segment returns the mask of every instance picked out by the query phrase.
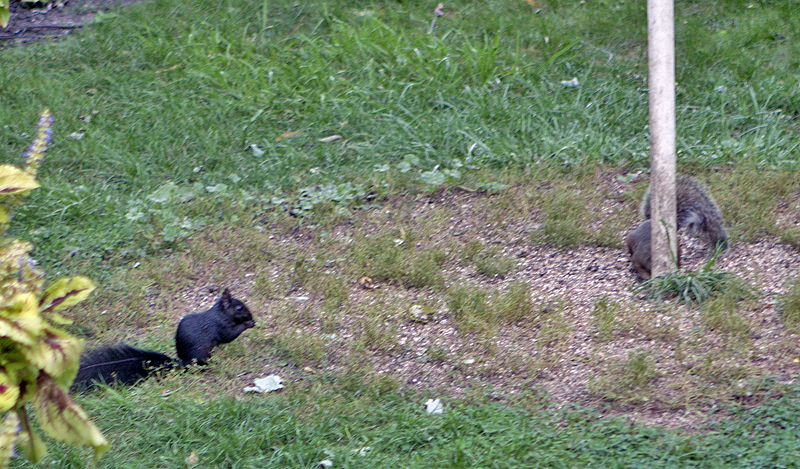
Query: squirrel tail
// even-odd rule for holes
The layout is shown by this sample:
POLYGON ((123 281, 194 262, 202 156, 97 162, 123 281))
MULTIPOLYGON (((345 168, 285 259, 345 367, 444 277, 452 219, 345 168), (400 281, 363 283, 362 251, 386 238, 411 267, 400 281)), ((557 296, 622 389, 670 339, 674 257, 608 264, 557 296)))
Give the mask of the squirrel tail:
POLYGON ((82 356, 78 372, 71 388, 72 391, 84 391, 90 389, 95 383, 118 383, 128 385, 134 384, 159 370, 172 369, 176 364, 174 359, 166 355, 154 351, 144 350, 120 343, 115 345, 104 346, 90 351, 82 356))
MULTIPOLYGON (((722 215, 716 203, 708 191, 696 180, 689 176, 681 175, 676 178, 676 193, 677 223, 679 228, 687 227, 692 236, 704 235, 711 249, 715 250, 719 248, 726 250, 729 246, 727 233, 722 215)), ((649 188, 642 202, 642 213, 645 219, 650 219, 650 193, 649 188)))

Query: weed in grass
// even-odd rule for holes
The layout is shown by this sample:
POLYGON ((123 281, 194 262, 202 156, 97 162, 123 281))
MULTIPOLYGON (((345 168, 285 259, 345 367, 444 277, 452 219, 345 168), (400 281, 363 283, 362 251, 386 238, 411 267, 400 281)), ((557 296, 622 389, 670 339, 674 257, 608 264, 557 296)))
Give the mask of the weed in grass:
POLYGON ((710 299, 702 305, 701 312, 703 324, 712 329, 726 334, 739 341, 745 341, 752 335, 752 327, 750 323, 743 315, 738 306, 739 298, 734 294, 729 292, 710 299))
POLYGON ((376 406, 376 400, 385 394, 395 392, 399 386, 396 378, 389 374, 376 372, 373 364, 369 357, 358 354, 349 354, 335 378, 336 387, 353 398, 358 398, 363 401, 355 404, 369 408, 376 406))
POLYGON ((490 278, 498 277, 502 279, 511 273, 516 266, 516 262, 511 258, 497 253, 497 249, 488 249, 481 253, 475 260, 475 268, 477 272, 490 278))
POLYGON ((796 331, 800 331, 800 280, 793 280, 787 287, 786 292, 783 296, 781 303, 782 319, 784 326, 788 329, 796 331))
POLYGON ((324 311, 319 314, 320 329, 323 334, 335 334, 342 326, 341 321, 337 318, 336 314, 330 312, 324 311))
POLYGON ((358 338, 356 348, 389 353, 395 349, 397 345, 397 334, 396 325, 386 320, 383 314, 367 315, 359 320, 360 335, 358 338))
POLYGON ((324 298, 324 306, 326 311, 334 313, 348 305, 349 301, 349 290, 348 285, 345 280, 340 274, 334 273, 330 273, 323 276, 321 281, 322 285, 322 294, 324 298))
POLYGON ((462 248, 460 252, 460 259, 463 264, 467 265, 471 264, 484 249, 484 244, 480 241, 476 239, 472 239, 467 242, 462 248))
POLYGON ((488 303, 488 296, 486 291, 481 289, 465 285, 460 285, 449 288, 447 292, 447 303, 455 323, 460 327, 467 331, 473 331, 485 337, 493 335, 496 328, 496 320, 497 316, 488 303))
POLYGON ((260 270, 254 275, 253 286, 256 294, 262 298, 274 298, 282 295, 285 291, 281 292, 276 288, 275 283, 274 275, 267 270, 260 270))
POLYGON ((702 385, 708 387, 708 393, 715 394, 721 391, 715 387, 724 386, 731 386, 748 376, 748 368, 746 362, 746 358, 744 352, 739 356, 729 353, 720 353, 720 350, 713 350, 696 356, 696 364, 690 370, 691 374, 702 378, 702 385))
POLYGON ((469 265, 474 265, 476 271, 481 274, 491 278, 497 277, 504 278, 513 271, 516 266, 515 260, 499 253, 498 247, 489 247, 477 240, 471 240, 465 244, 460 253, 460 260, 462 264, 469 265))
POLYGON ((702 303, 718 293, 724 293, 732 288, 746 289, 742 281, 730 273, 713 270, 717 255, 719 254, 719 249, 716 255, 711 256, 703 267, 698 272, 679 271, 650 279, 637 286, 632 290, 637 294, 644 292, 647 298, 661 302, 665 299, 675 298, 676 302, 684 304, 702 303))
POLYGON ((720 202, 720 207, 727 219, 737 221, 731 228, 732 235, 746 242, 752 242, 767 235, 776 235, 793 244, 798 232, 793 223, 779 222, 779 215, 788 205, 789 201, 794 200, 800 185, 792 172, 764 172, 762 168, 756 168, 742 165, 741 169, 735 173, 719 177, 714 186, 716 199, 720 202), (740 187, 749 187, 748 191, 741 191, 740 187))
POLYGON ((635 353, 631 352, 628 357, 628 359, 623 365, 629 377, 629 383, 634 387, 641 387, 645 385, 658 375, 655 369, 655 362, 648 352, 635 353))
POLYGON ((586 206, 586 199, 582 192, 575 190, 554 190, 548 194, 543 201, 542 208, 544 215, 544 222, 542 228, 543 239, 553 245, 567 248, 574 247, 586 242, 591 235, 586 206))
POLYGON ((430 288, 439 289, 444 286, 444 278, 442 274, 442 268, 446 259, 446 253, 434 247, 428 248, 418 246, 414 240, 414 236, 401 228, 398 232, 380 235, 376 237, 364 238, 354 242, 355 246, 351 248, 351 254, 356 265, 360 266, 362 273, 375 281, 396 283, 409 288, 430 288))
POLYGON ((429 288, 440 289, 444 287, 444 278, 442 272, 442 268, 446 259, 444 252, 436 248, 424 249, 416 256, 410 260, 410 265, 402 280, 404 286, 411 288, 429 288))
POLYGON ((308 285, 312 279, 316 279, 319 275, 319 271, 318 266, 314 259, 306 259, 305 254, 298 254, 292 265, 292 270, 290 278, 290 287, 291 291, 296 291, 308 285))
POLYGON ((566 307, 565 303, 543 306, 536 323, 539 327, 536 339, 536 344, 541 353, 546 353, 550 354, 548 361, 556 360, 559 355, 558 351, 562 343, 566 341, 571 330, 571 327, 564 316, 564 312, 566 307))
POLYGON ((597 328, 597 339, 601 342, 606 342, 612 339, 614 330, 621 315, 621 308, 620 303, 611 300, 606 296, 604 296, 595 301, 592 312, 597 328))
POLYGON ((326 342, 324 338, 312 332, 305 332, 299 330, 281 332, 272 336, 267 339, 268 344, 273 347, 280 360, 284 360, 297 366, 298 368, 309 367, 317 369, 324 365, 327 354, 326 342))
POLYGON ((447 348, 439 346, 430 346, 425 351, 425 357, 430 361, 436 363, 443 363, 447 361, 449 353, 449 351, 447 348))
POLYGON ((591 377, 589 381, 589 388, 591 392, 610 400, 621 400, 629 402, 640 402, 647 399, 647 389, 650 383, 661 374, 655 368, 655 361, 651 356, 649 351, 638 352, 630 351, 626 359, 610 364, 609 371, 601 376, 591 377))
POLYGON ((531 298, 531 293, 530 286, 526 283, 522 281, 518 281, 509 285, 507 291, 498 291, 494 293, 491 307, 497 316, 502 320, 508 323, 515 324, 531 320, 536 315, 536 308, 531 298))

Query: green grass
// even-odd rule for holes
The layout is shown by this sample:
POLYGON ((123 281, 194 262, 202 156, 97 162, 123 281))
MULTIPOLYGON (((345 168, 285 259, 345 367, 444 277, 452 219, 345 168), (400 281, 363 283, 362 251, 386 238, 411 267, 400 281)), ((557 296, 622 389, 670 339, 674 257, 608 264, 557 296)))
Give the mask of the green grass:
POLYGON ((794 330, 800 330, 800 281, 796 280, 787 285, 787 291, 783 297, 782 306, 783 320, 785 327, 794 330))
MULTIPOLYGON (((195 457, 197 467, 275 467, 314 468, 324 459, 331 459, 335 467, 404 467, 409 468, 446 467, 550 467, 747 468, 794 467, 800 446, 796 436, 800 412, 798 396, 790 395, 759 408, 733 407, 728 410, 734 420, 703 426, 704 432, 677 433, 637 425, 592 411, 573 408, 532 413, 519 408, 489 402, 467 406, 446 400, 443 415, 427 415, 423 409, 426 396, 373 392, 367 396, 339 399, 309 395, 302 383, 289 383, 297 390, 240 399, 205 400, 178 397, 183 389, 174 389, 170 397, 158 397, 158 386, 148 385, 135 390, 103 391, 80 400, 111 438, 112 448, 97 467, 187 467, 195 457)), ((89 456, 83 451, 51 443, 51 452, 44 463, 49 467, 74 467, 83 465, 89 456)), ((18 459, 11 467, 34 467, 18 459)))
MULTIPOLYGON (((428 35, 432 5, 415 2, 171 2, 156 0, 120 9, 118 15, 58 41, 3 48, 0 80, 0 146, 3 162, 19 163, 40 110, 50 106, 56 118, 54 143, 40 169, 41 186, 15 218, 12 233, 36 244, 34 254, 49 275, 88 274, 101 286, 71 330, 90 340, 135 336, 147 347, 170 350, 167 326, 188 310, 178 293, 252 276, 251 308, 271 320, 220 351, 211 370, 171 376, 133 389, 109 390, 80 399, 115 444, 100 467, 184 467, 196 455, 199 467, 315 467, 326 457, 343 467, 793 467, 797 459, 798 395, 781 384, 735 386, 748 370, 702 340, 708 330, 745 342, 755 326, 740 316, 736 298, 711 299, 700 313, 701 327, 684 335, 670 325, 602 299, 593 305, 597 334, 603 346, 640 336, 674 345, 676 359, 687 364, 686 394, 717 403, 785 392, 785 397, 753 408, 729 408, 725 420, 691 435, 630 424, 584 409, 526 411, 476 384, 462 401, 445 396, 445 415, 424 415, 422 402, 436 393, 417 395, 388 374, 378 374, 369 355, 408 353, 396 338, 412 304, 424 305, 425 324, 451 321, 479 345, 465 354, 428 343, 419 360, 451 367, 453 376, 494 374, 486 359, 501 355, 493 341, 499 327, 524 329, 520 341, 536 341, 537 357, 505 352, 503 365, 532 378, 549 364, 565 360, 572 304, 538 305, 538 285, 519 282, 506 291, 491 289, 485 282, 517 274, 514 258, 472 238, 441 245, 430 241, 449 221, 450 211, 441 210, 435 227, 393 205, 367 237, 367 226, 346 226, 353 212, 380 207, 389 200, 479 191, 506 194, 483 204, 485 221, 516 245, 544 240, 559 246, 595 245, 619 247, 622 232, 635 218, 643 178, 617 187, 598 184, 604 171, 634 175, 648 167, 644 1, 550 2, 540 11, 524 1, 454 2, 428 35), (216 384, 255 373, 253 366, 280 366, 291 379, 285 394, 236 398, 216 384), (451 284, 445 270, 456 265, 477 271, 479 287, 451 284), (307 301, 278 303, 270 312, 259 311, 264 303, 301 290, 307 301), (505 232, 507 214, 524 214, 526 224, 505 232), (384 297, 380 287, 403 289, 400 300, 384 297), (352 231, 352 245, 339 244, 337 229, 352 231), (371 278, 361 290, 354 286, 362 276, 371 278), (351 451, 370 446, 365 457, 351 451), (562 85, 575 77, 579 87, 562 85)), ((800 237, 791 217, 780 217, 798 194, 800 75, 798 0, 759 2, 677 2, 678 164, 682 171, 705 174, 736 239, 753 240, 769 234, 795 244, 800 237)), ((638 351, 608 364, 613 382, 593 381, 597 394, 612 404, 655 395, 656 356, 638 351)), ((55 445, 45 464, 71 468, 85 460, 83 451, 55 445)), ((785 324, 797 328, 796 287, 784 299, 785 324)), ((523 388, 517 402, 547 404, 543 390, 523 388)), ((748 345, 735 345, 734 353, 747 354, 748 345)))
MULTIPOLYGON (((5 73, 0 76, 0 137, 5 158, 15 161, 29 142, 28 133, 42 106, 54 109, 56 139, 41 174, 44 186, 19 215, 19 227, 37 246, 36 255, 45 266, 74 271, 88 264, 102 269, 180 247, 182 239, 209 224, 248 224, 279 208, 303 213, 316 204, 333 203, 350 206, 368 203, 372 194, 445 183, 484 186, 498 167, 514 170, 599 164, 638 168, 647 167, 644 3, 606 2, 592 5, 554 2, 537 14, 526 2, 450 3, 434 34, 427 34, 430 5, 385 3, 201 2, 186 6, 158 0, 127 8, 118 17, 90 27, 63 41, 2 50, 5 73), (582 84, 575 89, 559 84, 574 76, 582 84), (335 134, 343 138, 327 143, 317 140, 335 134), (81 139, 65 139, 72 133, 84 134, 81 139)), ((687 166, 735 166, 744 160, 764 168, 796 169, 800 139, 794 115, 800 112, 799 69, 791 38, 800 30, 795 1, 748 6, 738 2, 677 4, 679 164, 687 166)))

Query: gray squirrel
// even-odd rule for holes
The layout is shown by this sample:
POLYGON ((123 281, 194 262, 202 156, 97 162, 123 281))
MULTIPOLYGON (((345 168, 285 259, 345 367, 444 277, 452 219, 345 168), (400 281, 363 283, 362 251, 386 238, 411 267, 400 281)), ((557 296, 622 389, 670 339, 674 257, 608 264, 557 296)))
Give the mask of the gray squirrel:
MULTIPOLYGON (((698 236, 703 235, 709 246, 709 255, 714 255, 717 249, 725 251, 729 246, 728 235, 724 227, 724 221, 716 203, 705 188, 700 183, 690 176, 677 176, 676 181, 676 192, 677 224, 678 228, 688 227, 691 236, 698 236)), ((649 279, 651 275, 651 246, 650 191, 649 188, 643 199, 641 209, 645 221, 626 237, 626 243, 630 254, 633 268, 642 279, 649 279)), ((681 251, 678 244, 677 261, 679 266, 681 251)))
POLYGON ((250 311, 244 303, 231 296, 229 289, 225 288, 216 304, 206 311, 189 314, 180 320, 176 334, 176 345, 178 360, 161 353, 136 348, 126 344, 106 345, 90 351, 81 356, 79 370, 71 388, 74 392, 88 390, 95 383, 114 383, 130 385, 160 370, 166 370, 195 363, 205 365, 213 348, 218 345, 231 342, 247 329, 254 327, 255 323, 250 311))

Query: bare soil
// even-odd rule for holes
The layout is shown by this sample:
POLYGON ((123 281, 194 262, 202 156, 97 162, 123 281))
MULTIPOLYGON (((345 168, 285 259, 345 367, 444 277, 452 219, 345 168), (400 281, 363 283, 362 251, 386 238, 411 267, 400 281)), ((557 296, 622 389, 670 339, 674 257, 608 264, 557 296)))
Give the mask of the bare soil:
POLYGON ((23 3, 18 0, 11 0, 9 6, 11 16, 8 25, 0 30, 0 47, 6 44, 24 43, 29 41, 56 38, 70 33, 91 23, 96 13, 107 11, 114 6, 134 3, 141 0, 56 0, 45 5, 23 3))
MULTIPOLYGON (((369 210, 353 212, 324 226, 287 228, 286 223, 269 223, 254 230, 213 231, 192 237, 188 250, 139 268, 140 280, 150 285, 144 322, 125 341, 160 334, 184 314, 207 308, 225 285, 253 309, 257 324, 234 346, 219 353, 233 381, 223 386, 212 373, 202 378, 209 386, 237 392, 259 377, 279 373, 291 387, 320 374, 388 377, 399 385, 436 396, 495 398, 524 405, 590 405, 649 424, 695 430, 711 408, 728 402, 754 406, 781 394, 800 377, 800 341, 796 332, 785 328, 779 305, 788 282, 796 278, 800 257, 797 249, 773 239, 733 243, 714 268, 733 273, 756 289, 754 298, 721 308, 713 317, 701 307, 650 302, 630 290, 637 284, 625 248, 584 245, 572 249, 558 248, 536 240, 543 216, 531 195, 535 187, 515 187, 495 196, 459 190, 434 194, 397 196, 369 210), (368 279, 352 265, 351 249, 369 239, 395 233, 408 233, 419 251, 436 247, 447 255, 442 288, 408 288, 393 280, 380 282, 368 279), (484 330, 464 326, 449 308, 448 295, 458 286, 486 292, 488 303, 519 283, 526 285, 537 308, 519 322, 496 321, 484 330), (509 274, 489 277, 459 259, 465 248, 475 241, 514 262, 509 274), (326 304, 325 289, 331 280, 343 282, 348 300, 338 309, 326 304), (305 280, 297 281, 298 258, 309 271, 305 280), (410 311, 415 304, 424 307, 424 317, 417 317, 410 311), (615 308, 603 324, 600 307, 615 308)), ((635 202, 618 196, 629 190, 610 172, 597 177, 596 185, 606 193, 600 213, 609 214, 609 221, 624 212, 633 225, 639 221, 635 202)), ((704 243, 681 236, 684 267, 692 271, 702 267, 708 253, 704 243)), ((791 204, 787 216, 797 221, 798 204, 791 204)), ((620 243, 629 228, 619 231, 620 243)))

